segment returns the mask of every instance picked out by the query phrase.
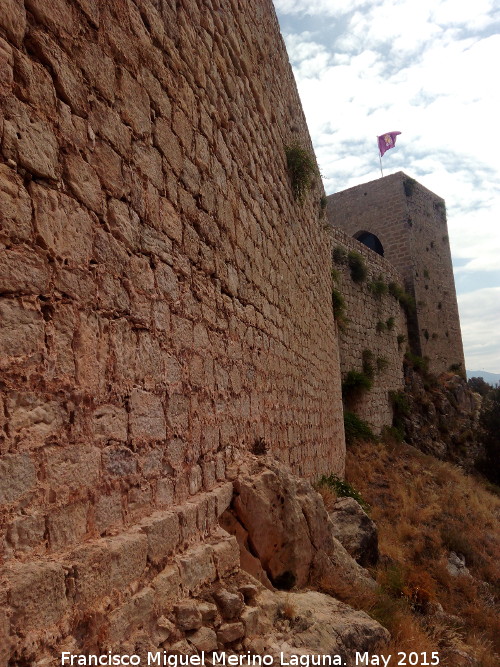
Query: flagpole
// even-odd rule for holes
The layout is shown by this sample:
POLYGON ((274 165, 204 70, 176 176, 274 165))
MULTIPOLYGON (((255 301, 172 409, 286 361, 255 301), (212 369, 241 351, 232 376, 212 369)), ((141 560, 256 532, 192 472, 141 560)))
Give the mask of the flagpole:
POLYGON ((381 155, 379 150, 379 159, 380 163, 381 175, 383 178, 383 172, 382 168, 381 155))

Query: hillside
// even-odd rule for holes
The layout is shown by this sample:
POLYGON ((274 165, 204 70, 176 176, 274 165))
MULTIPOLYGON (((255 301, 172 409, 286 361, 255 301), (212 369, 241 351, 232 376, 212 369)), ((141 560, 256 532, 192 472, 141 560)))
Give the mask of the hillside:
POLYGON ((365 609, 391 631, 392 639, 387 651, 439 651, 441 665, 470 665, 490 667, 498 664, 500 649, 500 562, 500 500, 497 487, 488 486, 480 479, 466 474, 456 466, 427 455, 408 445, 387 440, 378 442, 356 442, 350 445, 347 457, 346 478, 371 506, 371 516, 378 526, 380 557, 379 564, 371 571, 380 585, 380 592, 370 595, 353 593, 352 589, 345 591, 344 600, 355 607, 365 609))

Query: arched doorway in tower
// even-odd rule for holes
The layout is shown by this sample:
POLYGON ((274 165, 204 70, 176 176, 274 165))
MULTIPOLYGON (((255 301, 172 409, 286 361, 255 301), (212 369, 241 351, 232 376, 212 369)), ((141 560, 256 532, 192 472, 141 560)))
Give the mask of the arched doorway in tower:
POLYGON ((365 231, 360 231, 353 235, 358 240, 372 250, 382 256, 384 256, 384 250, 382 244, 377 236, 372 233, 365 231))

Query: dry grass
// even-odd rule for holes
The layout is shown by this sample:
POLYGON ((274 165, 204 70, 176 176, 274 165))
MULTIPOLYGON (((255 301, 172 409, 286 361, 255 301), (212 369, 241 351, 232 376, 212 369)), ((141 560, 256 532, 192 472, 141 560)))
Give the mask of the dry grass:
POLYGON ((393 442, 387 443, 357 443, 350 448, 347 459, 347 480, 357 488, 372 507, 372 517, 378 525, 381 562, 373 572, 382 589, 372 600, 357 593, 344 595, 345 601, 369 612, 390 630, 393 638, 388 651, 439 651, 442 665, 456 665, 456 651, 464 651, 474 656, 481 667, 498 664, 500 649, 500 497, 489 492, 481 481, 465 474, 455 466, 439 461, 408 446, 393 442), (472 576, 452 577, 446 567, 450 551, 461 553, 472 576), (435 611, 440 603, 445 611, 436 615, 435 611))

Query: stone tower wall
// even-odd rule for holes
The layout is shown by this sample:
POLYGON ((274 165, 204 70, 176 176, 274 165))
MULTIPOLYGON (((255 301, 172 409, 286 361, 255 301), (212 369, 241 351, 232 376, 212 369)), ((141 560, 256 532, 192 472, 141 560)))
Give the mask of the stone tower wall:
MULTIPOLYGON (((115 635, 126 634, 127 604, 164 606, 171 579, 152 582, 169 557, 209 534, 231 497, 231 484, 225 486, 226 466, 258 441, 302 475, 312 478, 324 473, 343 474, 344 452, 338 351, 331 306, 330 247, 320 216, 320 179, 302 206, 293 199, 283 147, 295 141, 313 150, 271 0, 180 0, 4 0, 0 14, 1 161, 0 356, 2 379, 0 405, 0 553, 7 564, 0 579, 0 645, 21 655, 44 634, 54 640, 75 632, 79 609, 102 609, 115 620, 115 635)), ((216 572, 213 548, 172 565, 172 580, 184 582, 216 572)))
POLYGON ((465 369, 462 343, 450 251, 444 201, 402 172, 398 173, 331 195, 328 199, 328 217, 331 224, 342 229, 352 236, 361 231, 371 232, 379 238, 384 248, 384 258, 397 269, 403 277, 406 290, 415 296, 416 306, 415 320, 412 326, 412 342, 416 353, 429 358, 429 369, 437 374, 452 367, 465 369))
POLYGON ((344 314, 336 323, 339 340, 342 380, 351 371, 363 372, 363 354, 369 353, 370 362, 374 369, 373 383, 371 389, 345 399, 346 408, 368 422, 376 434, 384 427, 392 425, 393 411, 389 393, 401 391, 404 385, 403 359, 407 346, 408 331, 405 313, 398 301, 390 293, 376 294, 372 288, 373 281, 382 280, 386 290, 391 282, 402 285, 402 277, 388 261, 339 229, 333 227, 332 232, 334 258, 339 248, 347 254, 353 251, 361 255, 367 270, 367 278, 361 282, 353 282, 349 267, 345 261, 334 261, 334 288, 339 291, 345 302, 344 314))

